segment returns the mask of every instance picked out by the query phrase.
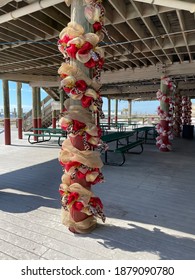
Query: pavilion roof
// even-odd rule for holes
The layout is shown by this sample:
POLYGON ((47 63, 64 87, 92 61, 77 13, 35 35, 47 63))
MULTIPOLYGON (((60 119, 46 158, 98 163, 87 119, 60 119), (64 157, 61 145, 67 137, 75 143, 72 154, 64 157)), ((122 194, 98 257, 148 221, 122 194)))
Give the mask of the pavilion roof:
MULTIPOLYGON (((102 46, 105 50, 105 63, 102 75, 103 90, 101 95, 124 99, 155 99, 155 93, 158 89, 161 75, 170 75, 178 85, 183 95, 195 96, 195 18, 194 14, 195 8, 194 0, 188 1, 172 0, 168 1, 120 0, 105 0, 106 18, 105 26, 112 40, 105 36, 102 46), (161 5, 165 2, 168 7, 161 5)), ((67 24, 70 20, 70 8, 66 6, 63 0, 43 0, 39 1, 33 0, 4 0, 0 6, 0 79, 7 79, 15 81, 27 82, 35 86, 59 87, 59 79, 57 71, 63 59, 57 47, 58 34, 67 24)))

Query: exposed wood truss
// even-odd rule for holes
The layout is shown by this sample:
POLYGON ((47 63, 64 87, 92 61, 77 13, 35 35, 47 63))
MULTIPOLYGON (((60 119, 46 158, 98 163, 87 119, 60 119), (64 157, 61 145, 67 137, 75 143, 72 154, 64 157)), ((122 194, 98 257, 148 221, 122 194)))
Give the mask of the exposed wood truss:
MULTIPOLYGON (((159 83, 160 75, 165 74, 172 76, 177 82, 184 80, 190 81, 190 84, 194 84, 188 93, 190 96, 195 88, 194 76, 195 74, 195 19, 194 14, 185 9, 178 10, 173 7, 143 3, 148 1, 118 0, 105 0, 106 18, 105 25, 112 40, 111 42, 106 35, 102 46, 105 50, 105 59, 104 72, 102 76, 102 82, 104 86, 102 95, 106 95, 105 85, 115 83, 128 83, 133 86, 136 80, 138 88, 143 89, 143 83, 147 81, 148 84, 156 88, 155 83, 159 83)), ((34 12, 29 8, 28 13, 13 20, 9 19, 5 20, 8 14, 22 8, 28 8, 32 3, 36 3, 36 0, 23 0, 18 2, 14 1, 8 1, 8 3, 0 8, 0 78, 26 82, 30 83, 32 86, 39 85, 45 87, 59 87, 60 83, 58 78, 57 71, 62 61, 62 57, 57 48, 57 42, 59 33, 70 20, 70 9, 65 4, 63 0, 56 2, 56 4, 38 10, 34 12)), ((109 92, 117 88, 117 92, 112 92, 113 97, 121 94, 121 99, 125 92, 121 91, 121 86, 116 87, 115 84, 113 88, 108 85, 109 92)), ((136 93, 128 92, 125 97, 133 99, 136 93)), ((149 91, 142 92, 150 99, 149 91)), ((194 2, 189 0, 180 2, 194 2)))

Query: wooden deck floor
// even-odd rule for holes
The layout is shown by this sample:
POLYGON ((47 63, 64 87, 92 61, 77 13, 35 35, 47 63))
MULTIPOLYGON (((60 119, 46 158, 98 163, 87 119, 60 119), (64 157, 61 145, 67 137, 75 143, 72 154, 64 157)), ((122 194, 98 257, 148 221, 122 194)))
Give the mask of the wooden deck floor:
POLYGON ((174 150, 169 153, 159 152, 155 145, 144 145, 144 152, 140 155, 131 154, 127 156, 127 161, 122 167, 104 166, 103 171, 105 178, 105 183, 95 186, 93 190, 103 201, 107 218, 106 224, 99 223, 97 229, 90 234, 84 235, 75 235, 69 232, 67 228, 62 225, 60 219, 60 203, 58 188, 61 180, 62 170, 57 159, 60 147, 55 143, 45 143, 34 145, 28 144, 27 139, 15 140, 17 132, 12 132, 12 146, 3 146, 3 133, 0 134, 0 253, 0 259, 17 259, 26 260, 47 259, 51 260, 94 259, 116 259, 120 260, 135 259, 147 260, 152 259, 195 259, 195 140, 178 139, 173 142, 174 150))

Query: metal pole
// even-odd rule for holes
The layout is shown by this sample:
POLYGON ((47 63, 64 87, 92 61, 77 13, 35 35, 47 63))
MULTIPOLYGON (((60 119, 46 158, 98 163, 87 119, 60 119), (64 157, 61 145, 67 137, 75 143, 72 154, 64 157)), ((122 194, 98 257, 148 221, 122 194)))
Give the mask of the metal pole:
POLYGON ((5 145, 11 145, 11 136, 10 119, 10 111, 9 94, 9 89, 8 80, 3 80, 3 91, 4 109, 4 118, 5 140, 5 145))

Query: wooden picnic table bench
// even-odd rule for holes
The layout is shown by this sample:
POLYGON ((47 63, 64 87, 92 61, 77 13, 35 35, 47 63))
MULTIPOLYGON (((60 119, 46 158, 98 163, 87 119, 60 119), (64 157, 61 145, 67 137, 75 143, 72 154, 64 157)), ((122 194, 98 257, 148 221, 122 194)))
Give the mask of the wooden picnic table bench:
POLYGON ((155 140, 155 139, 157 135, 157 133, 155 129, 155 126, 145 126, 141 127, 135 128, 132 130, 136 132, 136 140, 140 140, 140 139, 144 140, 144 143, 148 143, 148 140, 155 140), (152 137, 149 138, 149 134, 150 135, 152 134, 152 137), (150 133, 151 130, 152 133, 150 133))
POLYGON ((134 148, 138 146, 142 147, 140 152, 130 152, 132 153, 141 154, 143 151, 143 145, 144 141, 142 140, 131 141, 131 143, 129 138, 133 136, 136 133, 131 131, 132 132, 119 132, 113 133, 106 135, 102 136, 101 138, 103 142, 108 143, 112 142, 116 142, 116 145, 114 149, 110 150, 106 150, 104 154, 105 158, 104 160, 104 164, 109 165, 111 165, 120 166, 124 164, 126 159, 125 157, 125 153, 134 148), (112 162, 108 161, 108 152, 120 153, 122 156, 122 161, 120 162, 112 162), (124 139, 126 140, 126 144, 123 144, 119 141, 124 139), (119 145, 122 145, 120 148, 119 145))
POLYGON ((57 138, 58 140, 58 145, 61 146, 61 138, 66 137, 67 137, 67 132, 59 128, 32 128, 30 133, 26 133, 24 134, 28 136, 28 141, 30 144, 34 144, 44 142, 50 141, 52 137, 53 138, 57 138), (33 142, 32 139, 32 138, 34 138, 33 142))

